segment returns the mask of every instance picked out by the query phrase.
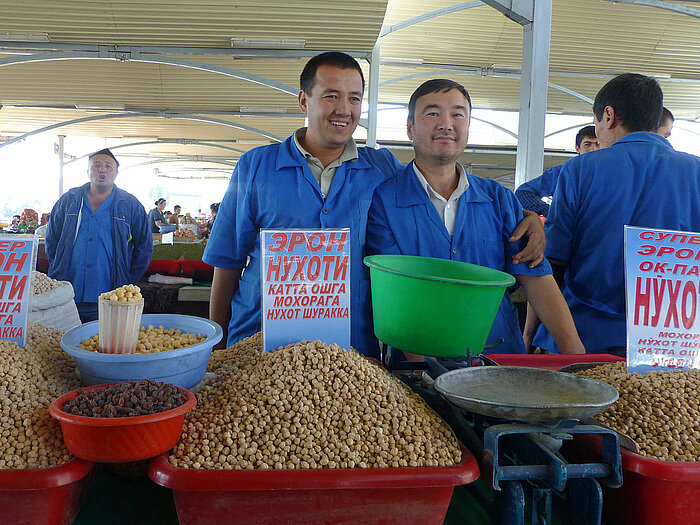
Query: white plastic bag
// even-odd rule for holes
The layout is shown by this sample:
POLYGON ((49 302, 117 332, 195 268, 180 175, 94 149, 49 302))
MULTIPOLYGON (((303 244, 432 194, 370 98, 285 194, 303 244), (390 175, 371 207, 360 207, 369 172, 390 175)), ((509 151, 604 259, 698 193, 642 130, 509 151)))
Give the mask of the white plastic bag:
POLYGON ((41 294, 33 295, 30 302, 31 310, 29 314, 29 321, 40 323, 46 326, 62 330, 68 330, 81 324, 80 318, 74 300, 74 292, 71 283, 66 281, 62 281, 61 285, 41 294))

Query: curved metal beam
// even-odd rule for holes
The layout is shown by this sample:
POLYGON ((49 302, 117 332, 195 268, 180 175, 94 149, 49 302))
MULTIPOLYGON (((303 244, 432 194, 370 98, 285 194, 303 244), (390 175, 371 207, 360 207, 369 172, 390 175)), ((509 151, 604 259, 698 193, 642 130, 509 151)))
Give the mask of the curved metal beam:
POLYGON ((620 3, 633 4, 663 9, 691 16, 696 18, 700 18, 700 10, 690 7, 683 6, 678 4, 662 0, 603 0, 605 1, 615 3, 620 3))
MULTIPOLYGON (((443 70, 439 73, 447 73, 456 75, 477 76, 492 76, 496 78, 503 78, 520 79, 520 73, 500 72, 493 71, 492 69, 486 69, 473 66, 468 66, 464 69, 443 70)), ((548 81, 548 87, 570 95, 592 105, 594 100, 575 91, 548 81)), ((382 86, 406 80, 435 76, 436 72, 426 72, 416 73, 383 81, 378 85, 382 86)))
MULTIPOLYGON (((166 144, 189 145, 200 145, 228 150, 243 154, 246 151, 231 147, 219 144, 203 142, 198 141, 185 143, 178 139, 161 139, 157 140, 147 141, 129 143, 112 146, 108 149, 113 150, 128 147, 155 144, 166 144)), ((63 163, 66 165, 73 163, 88 157, 92 154, 90 153, 83 155, 63 163)))
MULTIPOLYGON (((325 51, 334 51, 330 49, 282 49, 227 47, 222 48, 202 47, 156 46, 143 45, 138 46, 89 44, 77 43, 31 42, 8 41, 0 39, 0 50, 13 52, 22 51, 39 51, 43 52, 54 51, 64 51, 97 52, 102 48, 114 53, 127 53, 137 47, 142 54, 166 54, 179 56, 184 55, 215 56, 226 56, 236 58, 310 58, 325 51)), ((345 51, 345 53, 357 59, 367 59, 368 52, 345 51)))
MULTIPOLYGON (((519 138, 517 134, 511 131, 506 128, 482 118, 476 117, 472 115, 471 119, 484 123, 493 127, 507 134, 516 139, 519 138)), ((383 108, 379 111, 384 110, 406 108, 408 104, 390 103, 396 106, 392 108, 383 108)))
POLYGON ((4 66, 37 62, 68 60, 115 60, 162 64, 177 66, 198 70, 220 74, 268 87, 297 97, 299 89, 264 77, 225 67, 187 59, 182 59, 157 55, 143 55, 137 52, 132 51, 118 56, 100 56, 98 52, 52 52, 40 54, 13 56, 0 59, 0 67, 4 66))
POLYGON ((594 125, 593 124, 592 120, 591 122, 583 124, 579 124, 566 127, 555 131, 545 135, 545 139, 558 134, 574 129, 580 129, 587 126, 592 125, 594 125))
POLYGON ((687 132, 700 136, 700 132, 693 130, 690 129, 682 125, 678 125, 680 121, 676 120, 674 123, 673 128, 676 129, 680 129, 687 132))
POLYGON ((185 162, 205 162, 209 163, 225 165, 229 167, 235 167, 235 163, 233 164, 225 161, 219 160, 212 160, 182 159, 154 159, 127 166, 122 169, 120 169, 120 173, 138 167, 146 166, 154 164, 162 163, 185 162))
POLYGON ((484 2, 478 1, 471 1, 443 8, 411 18, 390 26, 382 26, 379 37, 382 37, 393 32, 397 31, 418 23, 444 15, 463 10, 484 5, 484 2))
POLYGON ((243 124, 239 124, 224 120, 205 116, 178 114, 173 115, 165 112, 159 114, 151 113, 124 113, 100 115, 69 120, 43 127, 13 138, 5 142, 0 144, 0 148, 25 139, 31 136, 69 125, 92 121, 122 118, 145 117, 150 117, 167 118, 199 121, 218 124, 258 134, 277 142, 282 142, 283 139, 267 132, 243 124))

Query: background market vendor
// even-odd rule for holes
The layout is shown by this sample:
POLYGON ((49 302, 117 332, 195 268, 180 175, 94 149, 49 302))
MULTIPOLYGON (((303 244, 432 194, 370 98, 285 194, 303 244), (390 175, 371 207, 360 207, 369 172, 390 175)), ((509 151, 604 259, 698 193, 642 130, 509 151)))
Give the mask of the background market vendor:
POLYGON ((97 302, 99 294, 126 284, 136 284, 147 270, 152 254, 153 242, 145 210, 136 197, 113 184, 117 176, 119 163, 109 149, 103 149, 89 156, 89 183, 69 190, 61 196, 52 209, 46 236, 46 251, 49 261, 48 275, 54 279, 71 281, 74 289, 76 305, 83 323, 97 319, 97 302))
MULTIPOLYGON (((514 194, 496 182, 467 174, 457 161, 467 144, 472 101, 464 87, 450 80, 436 79, 423 83, 413 94, 409 102, 407 132, 413 142, 416 158, 397 176, 377 187, 369 213, 367 241, 367 254, 397 254, 436 257, 487 266, 513 274, 523 286, 529 301, 552 330, 565 353, 584 353, 584 348, 577 334, 570 314, 546 261, 533 268, 514 260, 518 244, 511 241, 511 233, 523 216, 523 211, 514 194)), ((492 351, 502 353, 525 353, 525 347, 516 311, 507 293, 502 301, 488 339, 489 344, 502 337, 505 342, 492 351)))
MULTIPOLYGON (((374 190, 380 183, 399 172, 403 167, 388 150, 357 147, 352 137, 360 118, 364 86, 362 70, 356 60, 344 53, 330 52, 313 57, 306 65, 300 77, 299 107, 308 117, 308 128, 301 128, 281 143, 255 148, 242 156, 235 167, 228 189, 222 202, 202 260, 215 267, 210 306, 210 318, 229 331, 224 340, 230 345, 261 330, 259 229, 298 228, 351 228, 351 344, 363 354, 377 356, 379 349, 372 329, 368 272, 363 263, 368 210, 374 190)), ((541 224, 535 215, 529 224, 532 242, 539 248, 541 224)), ((530 250, 520 255, 527 260, 533 256, 530 250)), ((522 227, 518 234, 523 234, 528 228, 522 227)))
MULTIPOLYGON (((656 133, 662 116, 664 94, 654 77, 628 73, 611 79, 596 95, 593 108, 596 133, 603 149, 573 158, 564 164, 546 225, 547 239, 546 255, 553 260, 555 270, 563 275, 562 290, 588 353, 612 353, 625 356, 626 338, 626 322, 624 256, 624 226, 700 232, 700 157, 676 151, 664 137, 656 133)), ((557 345, 545 328, 540 326, 533 344, 551 352, 557 352, 557 345)), ((528 326, 536 321, 528 314, 528 326)))
POLYGON ((160 231, 159 227, 168 224, 164 216, 163 211, 166 205, 166 199, 160 198, 155 201, 155 208, 151 209, 148 213, 148 219, 152 233, 159 233, 160 231))

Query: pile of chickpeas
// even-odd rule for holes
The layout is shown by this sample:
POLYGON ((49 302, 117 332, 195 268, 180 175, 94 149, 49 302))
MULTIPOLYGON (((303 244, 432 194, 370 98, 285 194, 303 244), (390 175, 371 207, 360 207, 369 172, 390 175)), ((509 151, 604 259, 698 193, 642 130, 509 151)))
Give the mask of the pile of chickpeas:
POLYGON ((99 297, 99 299, 112 301, 113 302, 137 302, 143 300, 139 286, 128 284, 111 291, 102 293, 99 297))
MULTIPOLYGON (((160 324, 156 329, 152 324, 147 327, 141 327, 139 332, 137 345, 135 353, 153 353, 189 347, 205 340, 206 336, 199 334, 185 333, 178 329, 166 329, 160 324)), ((92 351, 99 351, 99 334, 95 334, 91 338, 83 340, 78 347, 85 350, 92 351)))
POLYGON ((34 271, 33 274, 33 294, 38 295, 49 291, 57 287, 62 285, 62 282, 51 278, 42 272, 34 271))
POLYGON ((451 466, 461 460, 461 452, 451 429, 413 392, 379 366, 372 363, 355 352, 317 341, 304 341, 269 352, 262 352, 260 333, 225 350, 214 352, 208 368, 218 376, 198 394, 198 405, 186 416, 182 437, 170 456, 170 462, 177 467, 200 469, 300 469, 451 466))
POLYGON ((48 406, 56 398, 80 386, 73 359, 62 351, 60 345, 62 331, 30 323, 26 344, 24 348, 5 340, 0 340, 0 469, 19 469, 42 468, 60 465, 72 459, 63 442, 59 423, 49 415, 48 406))
POLYGON ((700 391, 700 370, 653 371, 644 374, 628 372, 625 362, 612 363, 579 372, 580 375, 600 380, 609 384, 619 391, 619 400, 602 413, 598 415, 596 419, 633 439, 642 455, 668 461, 700 461, 700 399, 697 395, 700 391))

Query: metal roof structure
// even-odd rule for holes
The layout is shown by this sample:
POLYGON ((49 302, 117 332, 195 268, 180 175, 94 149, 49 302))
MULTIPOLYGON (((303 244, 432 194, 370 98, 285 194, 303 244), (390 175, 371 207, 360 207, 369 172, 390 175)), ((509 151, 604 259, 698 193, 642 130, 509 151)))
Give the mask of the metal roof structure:
MULTIPOLYGON (((178 156, 184 165, 206 168, 234 165, 242 151, 286 137, 303 123, 296 97, 299 73, 308 57, 325 50, 343 50, 360 59, 370 84, 368 91, 379 103, 404 104, 417 86, 429 77, 448 77, 463 82, 470 92, 474 107, 517 111, 521 106, 523 27, 513 20, 513 13, 526 11, 532 0, 489 0, 458 3, 453 0, 434 0, 429 4, 416 0, 363 0, 352 3, 322 0, 254 1, 211 0, 204 3, 178 0, 139 2, 123 0, 0 0, 0 142, 0 148, 42 128, 57 134, 111 137, 141 143, 132 150, 154 158, 178 156), (374 71, 368 64, 375 50, 374 71)), ((700 2, 653 0, 552 0, 548 71, 544 71, 547 113, 590 115, 590 101, 605 82, 616 74, 632 71, 656 76, 664 90, 665 102, 678 119, 700 120, 700 2)), ((491 148, 472 145, 462 160, 478 175, 506 180, 515 170, 515 148, 491 148)), ((405 144, 391 144, 398 157, 408 161, 405 144)), ((546 154, 545 166, 560 162, 561 158, 546 154)))

